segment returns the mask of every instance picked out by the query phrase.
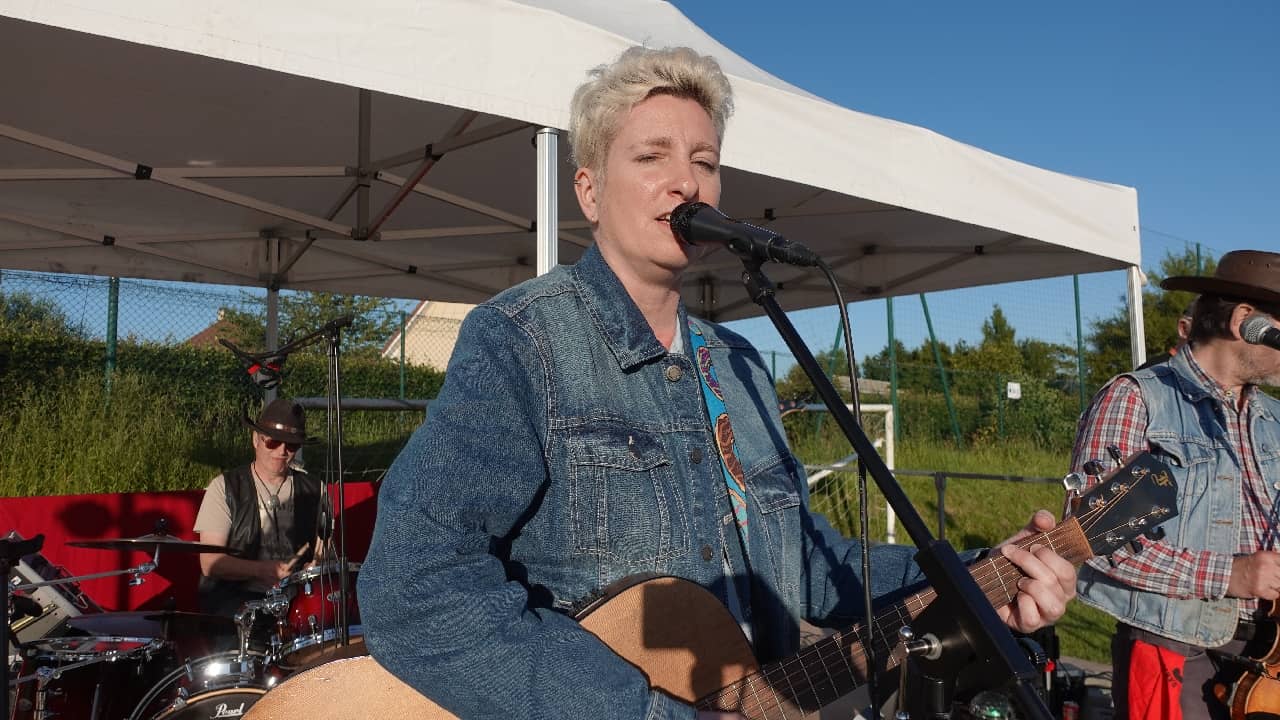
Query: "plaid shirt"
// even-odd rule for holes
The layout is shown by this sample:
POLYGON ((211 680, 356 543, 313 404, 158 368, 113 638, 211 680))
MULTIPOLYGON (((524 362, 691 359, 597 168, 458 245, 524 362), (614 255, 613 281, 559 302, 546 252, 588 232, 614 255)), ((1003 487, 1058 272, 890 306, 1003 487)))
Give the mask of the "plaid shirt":
MULTIPOLYGON (((1089 561, 1094 568, 1132 587, 1177 599, 1220 599, 1226 595, 1232 564, 1232 555, 1175 547, 1165 540, 1155 541, 1141 538, 1141 552, 1135 553, 1126 547, 1113 554, 1113 564, 1100 557, 1089 561)), ((1227 436, 1238 456, 1244 459, 1241 505, 1241 528, 1237 554, 1245 555, 1264 549, 1274 549, 1276 536, 1270 489, 1263 478, 1253 451, 1249 428, 1252 415, 1257 409, 1257 388, 1248 384, 1243 390, 1244 402, 1237 406, 1235 398, 1201 368, 1187 346, 1182 349, 1197 378, 1221 404, 1226 421, 1227 436)), ((1120 376, 1100 392, 1080 421, 1071 463, 1071 469, 1082 472, 1084 464, 1093 459, 1103 460, 1106 466, 1112 465, 1106 446, 1116 445, 1123 456, 1150 449, 1145 434, 1148 423, 1147 407, 1134 380, 1120 376)), ((1239 604, 1241 617, 1250 617, 1258 607, 1257 599, 1240 599, 1239 604)), ((1088 488, 1097 483, 1097 477, 1088 478, 1088 488)))

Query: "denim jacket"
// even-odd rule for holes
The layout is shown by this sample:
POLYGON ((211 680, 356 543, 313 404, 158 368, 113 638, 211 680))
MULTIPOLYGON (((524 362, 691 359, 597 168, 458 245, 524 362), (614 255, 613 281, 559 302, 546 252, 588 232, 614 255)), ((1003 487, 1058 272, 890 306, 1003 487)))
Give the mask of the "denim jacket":
MULTIPOLYGON (((1162 524, 1166 541, 1176 547, 1232 555, 1238 551, 1240 542, 1242 461, 1226 434, 1222 405, 1198 379, 1182 352, 1168 362, 1127 375, 1138 383, 1149 417, 1146 435, 1152 451, 1167 462, 1178 485, 1178 516, 1162 524)), ((1081 601, 1109 613, 1129 625, 1196 646, 1217 648, 1231 639, 1238 621, 1237 600, 1230 598, 1175 599, 1135 589, 1101 572, 1092 562, 1080 569, 1076 591, 1081 601)), ((1260 391, 1253 394, 1255 406, 1249 428, 1253 452, 1265 479, 1280 479, 1280 403, 1260 391)))
MULTIPOLYGON (((686 355, 668 353, 594 246, 575 267, 563 267, 504 292, 470 312, 463 325, 441 394, 388 473, 381 489, 375 535, 358 581, 365 637, 372 654, 391 672, 461 718, 692 718, 694 709, 648 687, 645 677, 570 618, 609 585, 637 572, 672 575, 698 582, 725 601, 728 562, 737 578, 751 578, 749 616, 757 656, 763 663, 797 651, 801 616, 821 625, 845 625, 860 615, 859 549, 809 510, 804 470, 787 447, 766 362, 741 336, 700 320, 731 416, 749 497, 749 541, 744 559, 732 515, 695 368, 686 355)), ((873 594, 881 595, 919 577, 909 547, 875 547, 873 594)))

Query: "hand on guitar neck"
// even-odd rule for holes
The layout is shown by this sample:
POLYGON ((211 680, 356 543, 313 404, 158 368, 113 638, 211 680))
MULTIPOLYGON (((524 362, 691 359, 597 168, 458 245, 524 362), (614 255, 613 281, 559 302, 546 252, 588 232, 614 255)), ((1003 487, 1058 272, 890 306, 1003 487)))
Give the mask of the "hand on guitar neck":
POLYGON ((1053 530, 1056 525, 1053 515, 1046 510, 1038 510, 1023 529, 993 549, 992 554, 998 552, 1026 575, 1017 582, 1019 593, 1010 604, 997 608, 997 614, 1011 629, 1021 632, 1030 632, 1053 623, 1065 613, 1067 602, 1074 598, 1076 574, 1074 565, 1047 544, 1032 544, 1025 548, 1018 546, 1021 541, 1053 530))

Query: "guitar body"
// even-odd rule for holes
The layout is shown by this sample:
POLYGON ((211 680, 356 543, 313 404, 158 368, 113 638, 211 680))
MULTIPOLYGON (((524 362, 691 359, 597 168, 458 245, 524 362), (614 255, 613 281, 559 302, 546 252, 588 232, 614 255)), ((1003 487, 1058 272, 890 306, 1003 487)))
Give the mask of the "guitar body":
MULTIPOLYGON (((689 703, 709 695, 758 670, 752 651, 737 623, 715 596, 695 583, 669 576, 642 580, 620 587, 584 611, 578 618, 580 624, 646 675, 651 686, 689 703)), ((353 720, 372 717, 410 717, 425 720, 443 720, 455 717, 391 674, 369 655, 332 661, 291 676, 249 708, 244 720, 293 720, 299 716, 315 720, 353 720)))

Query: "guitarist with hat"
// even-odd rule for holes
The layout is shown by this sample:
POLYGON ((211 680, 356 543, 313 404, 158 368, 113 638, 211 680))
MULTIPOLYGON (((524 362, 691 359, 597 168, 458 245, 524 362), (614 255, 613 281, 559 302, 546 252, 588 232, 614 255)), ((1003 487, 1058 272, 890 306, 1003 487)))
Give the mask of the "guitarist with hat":
POLYGON ((1260 390, 1259 385, 1280 386, 1280 350, 1258 343, 1267 330, 1280 327, 1280 253, 1242 250, 1224 254, 1212 276, 1172 276, 1160 283, 1164 289, 1200 293, 1194 304, 1187 344, 1168 361, 1118 376, 1101 389, 1081 419, 1071 467, 1083 471, 1090 462, 1105 462, 1113 445, 1121 456, 1147 449, 1167 462, 1181 491, 1180 516, 1165 525, 1164 539, 1140 541, 1140 550, 1119 550, 1109 562, 1095 559, 1081 569, 1077 590, 1081 600, 1118 618, 1113 644, 1113 691, 1117 720, 1227 720, 1229 708, 1212 693, 1220 668, 1211 649, 1238 655, 1254 633, 1259 601, 1280 597, 1280 553, 1276 545, 1280 456, 1280 402, 1260 390))

